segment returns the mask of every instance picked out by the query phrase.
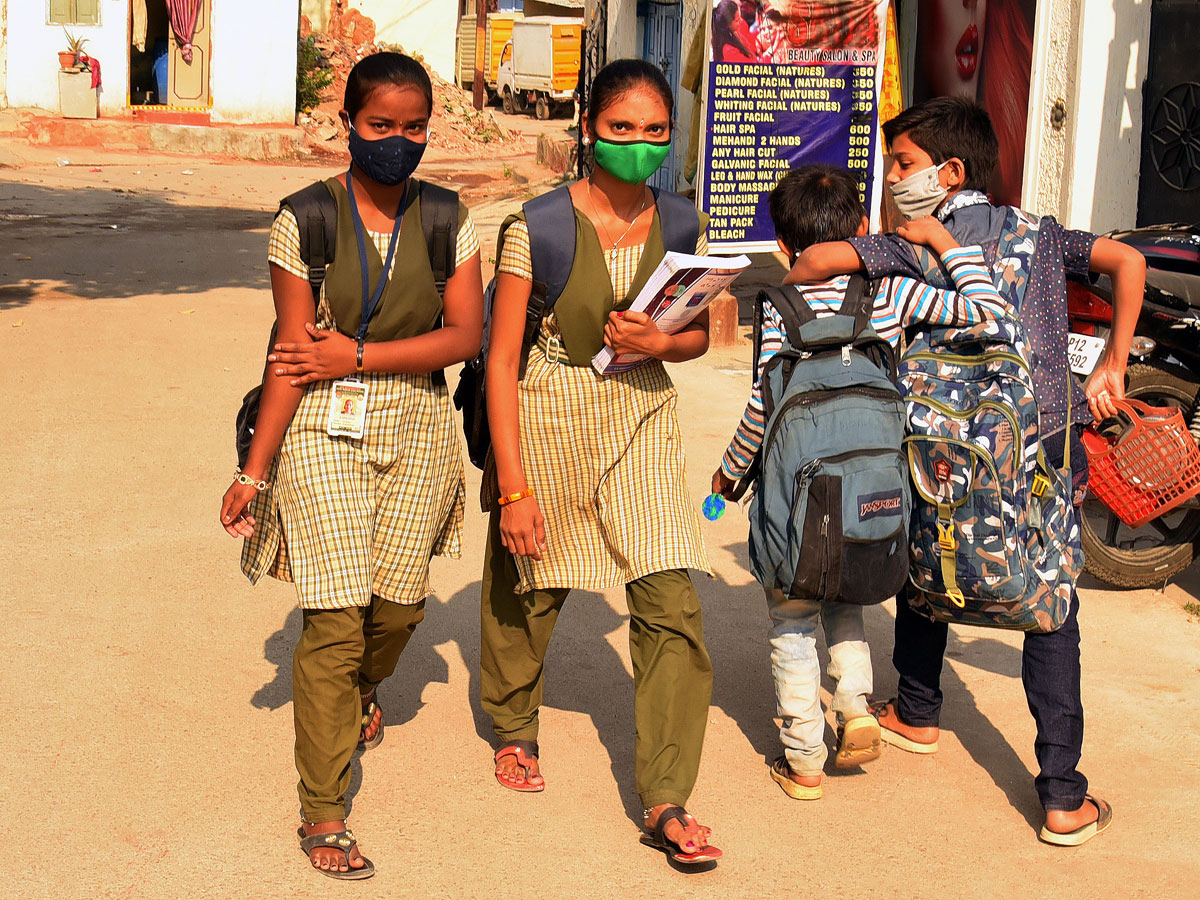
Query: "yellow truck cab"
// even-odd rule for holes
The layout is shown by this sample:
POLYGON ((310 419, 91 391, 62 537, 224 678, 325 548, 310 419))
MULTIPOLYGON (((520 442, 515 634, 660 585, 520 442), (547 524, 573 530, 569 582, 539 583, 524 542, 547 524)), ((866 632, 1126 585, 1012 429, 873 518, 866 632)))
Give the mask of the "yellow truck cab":
MULTIPOLYGON (((485 23, 484 68, 484 81, 489 100, 499 96, 497 89, 497 72, 502 50, 508 43, 511 36, 514 22, 523 18, 521 12, 511 13, 488 13, 485 23)), ((465 88, 473 86, 477 32, 477 18, 473 15, 461 17, 457 45, 456 75, 459 86, 465 88)))
POLYGON ((526 111, 532 107, 538 119, 548 119, 556 104, 571 104, 579 76, 582 49, 583 19, 540 16, 513 21, 511 38, 502 48, 496 74, 496 92, 500 95, 505 112, 526 111))

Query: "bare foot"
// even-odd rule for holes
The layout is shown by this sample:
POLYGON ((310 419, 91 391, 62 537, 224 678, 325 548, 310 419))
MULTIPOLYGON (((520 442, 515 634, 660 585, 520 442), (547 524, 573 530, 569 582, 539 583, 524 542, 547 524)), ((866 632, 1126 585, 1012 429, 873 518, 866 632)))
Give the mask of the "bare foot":
POLYGON ((1045 824, 1048 831, 1064 834, 1098 821, 1100 811, 1097 805, 1092 800, 1085 800, 1076 810, 1047 810, 1045 824))
MULTIPOLYGON (((334 846, 326 847, 314 847, 310 852, 310 860, 313 866, 326 871, 345 872, 352 868, 362 868, 365 864, 356 844, 347 852, 334 846)), ((305 836, 334 833, 346 830, 346 820, 332 820, 315 824, 303 822, 302 826, 305 836)))
POLYGON ((536 756, 525 754, 528 766, 523 766, 515 755, 507 755, 496 760, 495 772, 498 778, 519 786, 544 787, 545 781, 541 775, 538 760, 536 756))
POLYGON ((911 726, 903 722, 896 712, 894 701, 889 700, 872 705, 871 712, 877 719, 881 727, 901 736, 918 745, 936 745, 939 739, 940 731, 937 726, 921 727, 911 726))
MULTIPOLYGON (((697 853, 708 847, 711 829, 700 825, 689 813, 687 829, 676 819, 669 820, 664 829, 664 836, 681 848, 684 853, 697 853)), ((653 833, 664 810, 678 804, 664 803, 654 807, 645 814, 644 823, 647 830, 653 833)))

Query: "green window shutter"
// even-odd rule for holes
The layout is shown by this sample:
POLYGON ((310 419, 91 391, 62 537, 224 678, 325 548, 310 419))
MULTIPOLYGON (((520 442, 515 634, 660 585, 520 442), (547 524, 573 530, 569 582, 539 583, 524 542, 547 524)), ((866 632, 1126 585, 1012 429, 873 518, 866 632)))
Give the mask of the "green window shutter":
POLYGON ((50 24, 69 24, 73 23, 72 8, 74 5, 73 0, 50 0, 49 5, 49 20, 50 24))
POLYGON ((90 25, 98 25, 100 22, 100 0, 74 0, 75 10, 75 16, 74 20, 77 24, 90 25))

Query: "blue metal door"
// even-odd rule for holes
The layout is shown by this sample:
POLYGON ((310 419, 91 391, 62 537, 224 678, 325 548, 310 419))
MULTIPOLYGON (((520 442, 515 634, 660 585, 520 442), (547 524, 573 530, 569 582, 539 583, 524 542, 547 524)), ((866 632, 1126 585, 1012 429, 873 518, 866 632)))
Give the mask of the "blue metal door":
MULTIPOLYGON (((647 0, 639 5, 639 13, 643 18, 643 58, 659 66, 667 77, 677 107, 681 65, 682 3, 678 0, 647 0)), ((650 184, 661 189, 674 190, 676 185, 676 152, 681 145, 679 135, 686 141, 686 125, 681 133, 677 124, 673 151, 664 164, 650 180, 650 184)))

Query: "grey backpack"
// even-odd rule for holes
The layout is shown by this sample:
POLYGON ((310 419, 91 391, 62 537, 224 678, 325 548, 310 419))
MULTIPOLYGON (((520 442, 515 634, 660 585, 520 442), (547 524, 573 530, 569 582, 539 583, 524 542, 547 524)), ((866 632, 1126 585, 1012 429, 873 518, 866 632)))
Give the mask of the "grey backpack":
POLYGON ((776 288, 759 292, 754 352, 760 349, 763 300, 768 299, 780 314, 787 335, 782 350, 770 360, 762 376, 765 423, 764 443, 754 464, 759 484, 751 505, 749 546, 752 572, 764 587, 778 589, 791 599, 876 604, 894 595, 905 584, 909 569, 908 535, 911 499, 908 471, 901 454, 906 411, 893 381, 895 368, 892 347, 876 334, 870 323, 874 292, 855 274, 838 313, 819 318, 803 297, 802 288, 776 288))

